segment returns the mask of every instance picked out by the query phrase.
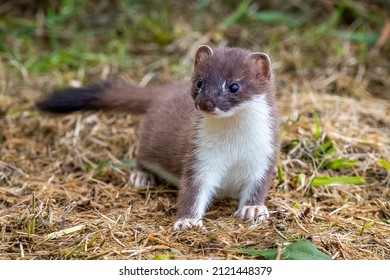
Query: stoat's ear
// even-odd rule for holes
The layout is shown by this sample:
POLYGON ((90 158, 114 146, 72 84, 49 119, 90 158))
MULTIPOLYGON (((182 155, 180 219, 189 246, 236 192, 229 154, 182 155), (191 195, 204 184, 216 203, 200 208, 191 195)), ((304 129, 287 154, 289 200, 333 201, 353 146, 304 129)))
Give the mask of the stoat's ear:
POLYGON ((270 79, 272 74, 271 63, 269 56, 267 54, 260 52, 255 52, 250 54, 246 57, 246 58, 249 62, 254 64, 257 68, 259 72, 260 77, 268 80, 270 79))
POLYGON ((195 57, 194 65, 196 66, 203 61, 208 58, 212 56, 213 54, 212 48, 207 45, 202 45, 200 46, 199 46, 196 52, 195 57))

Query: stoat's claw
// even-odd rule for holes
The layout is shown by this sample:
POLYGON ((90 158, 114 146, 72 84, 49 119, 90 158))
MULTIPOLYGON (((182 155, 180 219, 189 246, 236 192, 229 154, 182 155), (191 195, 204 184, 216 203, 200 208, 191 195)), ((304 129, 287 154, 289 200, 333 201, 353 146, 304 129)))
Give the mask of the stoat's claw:
POLYGON ((142 171, 138 170, 134 170, 130 173, 129 180, 130 182, 135 189, 144 189, 151 186, 155 186, 155 180, 154 175, 147 172, 142 171))
POLYGON ((206 231, 206 229, 203 225, 203 223, 201 219, 182 218, 178 220, 177 220, 174 225, 173 228, 174 231, 180 231, 187 230, 191 229, 195 227, 199 227, 202 231, 206 231))
POLYGON ((253 220, 257 223, 260 223, 264 221, 269 218, 269 213, 267 207, 264 205, 252 205, 248 206, 244 206, 243 208, 237 210, 234 214, 235 216, 240 218, 244 220, 253 220))

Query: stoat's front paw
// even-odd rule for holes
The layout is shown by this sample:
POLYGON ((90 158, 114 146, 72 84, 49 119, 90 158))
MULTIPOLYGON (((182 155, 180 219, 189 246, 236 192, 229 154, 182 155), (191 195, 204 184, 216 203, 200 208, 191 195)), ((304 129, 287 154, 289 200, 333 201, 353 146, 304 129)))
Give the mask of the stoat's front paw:
POLYGON ((240 218, 244 220, 253 220, 257 223, 260 223, 269 218, 269 213, 267 207, 264 205, 251 205, 249 206, 245 206, 234 213, 235 216, 240 218))
POLYGON ((132 170, 129 177, 129 180, 132 185, 135 189, 144 189, 151 186, 155 186, 155 179, 153 175, 147 172, 142 171, 138 170, 132 170))
POLYGON ((206 231, 206 230, 201 219, 182 218, 178 220, 177 220, 174 225, 173 228, 174 231, 178 231, 191 229, 194 227, 199 227, 201 230, 206 231))

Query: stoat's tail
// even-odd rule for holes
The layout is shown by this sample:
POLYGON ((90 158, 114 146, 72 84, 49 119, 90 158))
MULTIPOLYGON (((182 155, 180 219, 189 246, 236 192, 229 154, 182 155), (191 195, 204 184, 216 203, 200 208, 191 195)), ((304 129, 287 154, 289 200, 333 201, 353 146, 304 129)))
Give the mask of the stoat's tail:
POLYGON ((37 103, 37 107, 44 111, 55 113, 70 113, 75 111, 96 110, 109 110, 129 112, 133 114, 142 114, 146 112, 152 100, 152 94, 150 91, 136 85, 125 83, 109 84, 111 83, 103 83, 101 84, 87 87, 77 88, 69 88, 54 92, 37 103))

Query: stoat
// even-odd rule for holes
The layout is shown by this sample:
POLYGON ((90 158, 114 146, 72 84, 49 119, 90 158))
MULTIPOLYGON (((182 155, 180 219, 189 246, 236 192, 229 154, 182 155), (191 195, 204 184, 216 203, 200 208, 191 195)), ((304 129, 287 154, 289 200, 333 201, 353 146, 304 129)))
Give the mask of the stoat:
POLYGON ((36 104, 41 110, 56 113, 68 113, 80 110, 101 110, 122 111, 144 115, 140 126, 136 168, 130 177, 135 187, 138 188, 154 181, 154 174, 179 187, 177 206, 177 219, 173 226, 175 230, 183 230, 198 226, 203 227, 202 218, 214 197, 229 197, 238 199, 238 209, 234 215, 245 220, 250 219, 260 222, 269 217, 269 212, 264 204, 268 189, 273 177, 279 148, 279 123, 275 103, 274 75, 268 55, 261 52, 252 52, 238 48, 229 48, 213 49, 206 45, 202 45, 196 50, 192 81, 142 87, 133 84, 121 83, 109 83, 81 88, 70 88, 55 92, 36 104))

